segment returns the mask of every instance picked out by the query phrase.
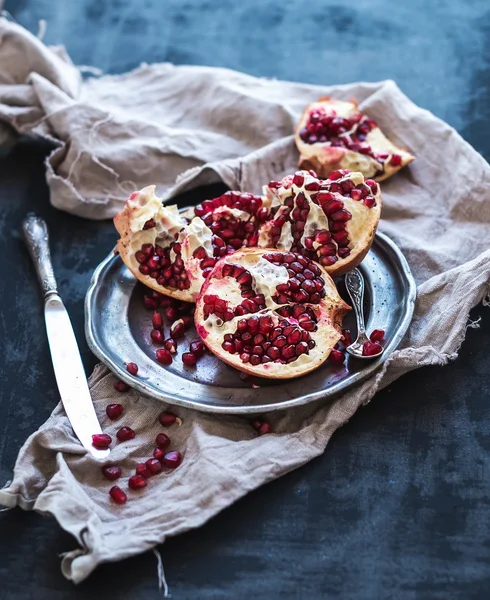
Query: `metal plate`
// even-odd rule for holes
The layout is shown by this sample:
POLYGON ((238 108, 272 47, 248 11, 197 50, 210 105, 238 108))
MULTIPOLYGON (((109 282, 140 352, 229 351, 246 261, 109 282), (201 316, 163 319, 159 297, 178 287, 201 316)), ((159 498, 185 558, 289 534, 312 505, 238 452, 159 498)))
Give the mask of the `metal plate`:
MULTIPOLYGON (((99 265, 94 274, 86 298, 85 308, 87 341, 93 353, 121 379, 148 396, 167 402, 207 412, 243 414, 261 413, 289 408, 332 397, 369 377, 396 348, 407 329, 412 317, 415 298, 415 284, 407 263, 399 249, 387 236, 378 233, 371 249, 360 267, 365 279, 365 294, 364 307, 368 332, 379 327, 386 332, 385 352, 380 358, 371 362, 348 357, 343 367, 333 367, 328 362, 310 374, 293 380, 273 381, 255 378, 260 387, 252 388, 251 383, 242 381, 239 372, 210 354, 206 354, 194 368, 185 367, 179 357, 198 336, 193 328, 178 344, 178 353, 169 367, 164 367, 155 360, 155 347, 149 340, 152 313, 144 308, 142 298, 146 288, 137 282, 118 256, 111 255, 99 265), (125 369, 124 362, 135 361, 139 367, 138 377, 131 376, 125 369)), ((349 313, 344 321, 344 327, 356 331, 354 315, 349 313)), ((349 302, 342 277, 336 281, 340 294, 349 302)))

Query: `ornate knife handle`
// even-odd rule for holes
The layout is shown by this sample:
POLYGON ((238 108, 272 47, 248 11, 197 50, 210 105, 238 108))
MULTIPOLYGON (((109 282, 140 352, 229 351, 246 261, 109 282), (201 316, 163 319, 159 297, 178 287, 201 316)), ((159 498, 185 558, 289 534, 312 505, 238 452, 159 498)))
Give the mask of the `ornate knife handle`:
POLYGON ((57 285, 53 270, 49 247, 49 237, 46 223, 43 219, 33 214, 29 214, 24 220, 22 224, 22 228, 24 239, 34 264, 38 278, 45 296, 49 294, 57 292, 57 285))
POLYGON ((364 285, 364 280, 359 270, 356 268, 346 274, 345 279, 345 283, 350 297, 354 305, 358 329, 358 334, 365 334, 365 327, 363 311, 364 285))

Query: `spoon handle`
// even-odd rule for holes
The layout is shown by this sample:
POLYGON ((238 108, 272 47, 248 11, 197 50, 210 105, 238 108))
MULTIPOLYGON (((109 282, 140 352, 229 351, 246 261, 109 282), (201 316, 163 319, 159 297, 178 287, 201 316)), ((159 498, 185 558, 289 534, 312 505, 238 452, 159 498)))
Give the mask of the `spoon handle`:
POLYGON ((346 274, 345 279, 346 287, 353 304, 357 322, 358 336, 365 335, 365 326, 363 310, 364 286, 364 280, 360 271, 356 268, 346 274))

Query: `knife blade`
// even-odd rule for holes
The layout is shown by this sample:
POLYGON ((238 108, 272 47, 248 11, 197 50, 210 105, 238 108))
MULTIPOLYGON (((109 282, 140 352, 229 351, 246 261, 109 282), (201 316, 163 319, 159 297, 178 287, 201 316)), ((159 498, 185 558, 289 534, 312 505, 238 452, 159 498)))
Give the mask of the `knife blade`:
POLYGON ((92 435, 102 431, 95 412, 77 342, 68 313, 58 293, 50 256, 47 226, 43 219, 34 215, 28 215, 22 225, 25 241, 31 256, 44 294, 45 308, 45 321, 50 351, 56 380, 64 409, 76 435, 84 447, 97 459, 103 459, 109 455, 110 450, 100 450, 92 447, 92 435))

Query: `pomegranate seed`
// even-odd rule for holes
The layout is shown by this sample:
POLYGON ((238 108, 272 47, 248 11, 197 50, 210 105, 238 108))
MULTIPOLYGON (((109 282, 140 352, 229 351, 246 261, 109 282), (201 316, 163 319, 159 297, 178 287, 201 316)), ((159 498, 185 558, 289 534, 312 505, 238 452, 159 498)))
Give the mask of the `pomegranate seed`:
POLYGON ((385 334, 384 330, 378 329, 374 329, 370 336, 371 343, 372 342, 379 342, 383 341, 385 334))
POLYGON ((156 437, 156 444, 158 448, 163 450, 167 449, 170 445, 171 441, 169 437, 164 433, 159 433, 156 437))
POLYGON ((163 329, 163 318, 161 314, 155 311, 152 317, 152 322, 154 329, 159 330, 163 329))
POLYGON ((134 438, 136 434, 135 433, 130 427, 124 426, 117 432, 116 436, 119 441, 122 442, 130 440, 134 438))
POLYGON ((153 342, 157 343, 158 344, 162 344, 164 341, 164 336, 161 330, 156 329, 152 329, 150 336, 153 342))
POLYGON ((150 310, 152 310, 156 309, 157 305, 157 300, 149 296, 144 296, 143 298, 143 302, 146 308, 150 310))
POLYGON ((162 465, 160 461, 156 458, 150 458, 145 463, 148 469, 151 473, 152 475, 156 475, 160 473, 162 469, 162 465))
POLYGON ((364 342, 362 352, 363 356, 373 356, 381 352, 382 352, 382 348, 380 344, 376 342, 369 342, 364 342))
POLYGON ((400 155, 394 154, 391 157, 390 162, 393 166, 397 166, 401 165, 402 159, 400 155))
POLYGON ((129 488, 133 490, 138 490, 143 488, 147 486, 147 482, 146 478, 141 475, 134 475, 129 478, 128 483, 129 488))
POLYGON ((138 463, 135 470, 136 475, 141 476, 147 479, 152 476, 152 474, 148 469, 145 463, 138 463))
POLYGON ((182 354, 182 361, 184 365, 189 366, 195 366, 195 365, 197 361, 197 356, 192 352, 186 352, 182 354))
POLYGON ((120 380, 118 380, 114 385, 114 387, 117 391, 122 393, 127 392, 130 388, 130 386, 124 382, 120 380))
POLYGON ((251 420, 251 425, 256 431, 259 431, 260 428, 264 422, 263 420, 259 418, 256 418, 251 420))
POLYGON ((132 362, 131 362, 127 364, 126 369, 131 375, 136 376, 138 372, 138 366, 136 363, 132 362))
POLYGON ((183 336, 185 331, 185 325, 183 319, 179 319, 172 324, 170 328, 170 332, 171 336, 175 339, 179 338, 183 336))
POLYGON ((115 420, 119 418, 122 414, 124 409, 122 405, 120 404, 109 404, 106 408, 106 413, 108 417, 112 420, 115 420))
POLYGON ((107 449, 110 445, 112 441, 112 437, 107 434, 102 433, 100 434, 96 434, 92 435, 92 444, 95 448, 100 449, 107 449))
POLYGON ((173 451, 165 455, 162 461, 163 465, 167 467, 172 469, 176 468, 181 464, 182 460, 182 455, 177 451, 173 451))
POLYGON ((117 504, 121 505, 126 503, 127 501, 127 496, 123 490, 118 486, 114 486, 110 489, 109 494, 114 502, 117 504))
POLYGON ((161 425, 165 427, 168 427, 177 421, 177 416, 173 413, 169 411, 165 411, 160 414, 158 418, 161 425))
POLYGON ((260 427, 258 431, 258 435, 261 436, 270 433, 272 433, 272 429, 271 425, 267 422, 263 422, 260 427))
POLYGON ((341 331, 344 339, 343 342, 345 346, 348 346, 352 344, 352 338, 350 330, 346 329, 345 329, 341 331))
POLYGON ((101 469, 103 476, 107 479, 111 481, 113 481, 117 479, 121 476, 121 470, 118 466, 114 465, 107 465, 101 468, 101 469))
POLYGON ((345 356, 343 352, 339 350, 333 349, 330 353, 329 357, 329 361, 332 365, 337 366, 339 366, 343 364, 345 360, 345 356))
POLYGON ((156 352, 156 357, 158 362, 165 365, 169 365, 171 364, 173 360, 170 351, 165 348, 161 348, 163 349, 158 349, 156 352))
POLYGON ((153 457, 161 462, 163 459, 165 453, 163 449, 156 447, 153 452, 153 457))
POLYGON ((172 307, 168 307, 165 311, 165 315, 168 320, 172 322, 178 317, 178 313, 177 309, 171 306, 172 307))
POLYGON ((196 355, 197 358, 201 357, 204 353, 205 348, 204 344, 202 340, 197 340, 191 343, 189 348, 192 353, 196 355))

